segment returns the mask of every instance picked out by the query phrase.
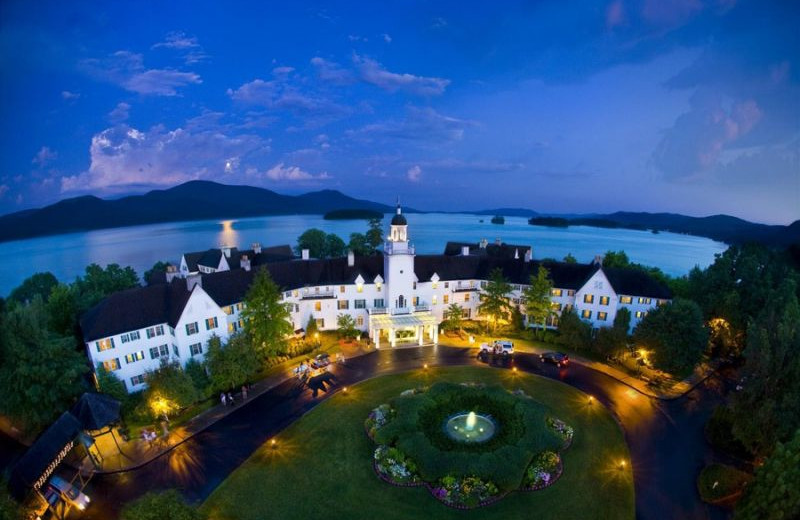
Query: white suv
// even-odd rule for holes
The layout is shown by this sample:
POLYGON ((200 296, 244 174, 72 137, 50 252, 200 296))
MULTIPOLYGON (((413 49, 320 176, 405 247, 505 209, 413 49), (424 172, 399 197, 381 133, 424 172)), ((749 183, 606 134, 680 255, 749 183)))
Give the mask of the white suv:
POLYGON ((512 355, 514 350, 512 341, 508 340, 495 340, 492 344, 482 343, 480 347, 479 355, 489 354, 496 355, 501 355, 505 357, 512 355))

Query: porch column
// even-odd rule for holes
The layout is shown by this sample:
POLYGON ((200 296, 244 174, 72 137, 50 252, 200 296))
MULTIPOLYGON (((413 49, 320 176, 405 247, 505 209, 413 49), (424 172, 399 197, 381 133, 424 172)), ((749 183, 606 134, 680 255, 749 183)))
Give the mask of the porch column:
POLYGON ((433 333, 433 343, 436 345, 438 345, 438 325, 434 325, 436 324, 432 325, 433 333))
POLYGON ((395 348, 396 344, 396 340, 395 329, 390 327, 389 332, 389 339, 391 347, 395 348))
POLYGON ((424 327, 422 326, 417 326, 416 329, 418 341, 418 346, 422 346, 424 342, 424 327))
POLYGON ((381 329, 373 329, 372 332, 372 336, 375 344, 375 348, 378 349, 380 348, 380 335, 381 329))

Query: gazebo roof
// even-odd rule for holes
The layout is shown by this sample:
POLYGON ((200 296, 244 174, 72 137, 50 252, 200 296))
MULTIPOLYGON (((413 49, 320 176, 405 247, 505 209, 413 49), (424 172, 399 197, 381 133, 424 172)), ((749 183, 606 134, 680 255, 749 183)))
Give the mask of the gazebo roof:
POLYGON ((89 431, 101 429, 120 420, 120 402, 113 398, 107 395, 98 393, 84 393, 79 400, 74 406, 71 412, 80 422, 83 429, 89 431))

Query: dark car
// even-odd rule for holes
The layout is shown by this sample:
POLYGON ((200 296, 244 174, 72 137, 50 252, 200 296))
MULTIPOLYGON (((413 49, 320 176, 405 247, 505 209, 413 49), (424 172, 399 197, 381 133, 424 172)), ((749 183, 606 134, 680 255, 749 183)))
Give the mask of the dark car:
POLYGON ((322 368, 330 365, 330 357, 328 353, 324 353, 317 356, 311 363, 313 368, 322 368))
POLYGON ((543 363, 546 362, 552 363, 560 367, 566 367, 569 363, 569 355, 559 352, 546 352, 541 354, 540 355, 540 359, 543 363))

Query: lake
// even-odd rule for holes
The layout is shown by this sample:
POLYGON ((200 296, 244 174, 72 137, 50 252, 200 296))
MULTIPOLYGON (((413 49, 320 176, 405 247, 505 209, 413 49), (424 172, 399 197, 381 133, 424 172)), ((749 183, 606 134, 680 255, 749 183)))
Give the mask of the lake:
MULTIPOLYGON (((50 271, 61 281, 72 281, 89 263, 131 265, 140 275, 159 260, 179 263, 182 253, 228 245, 249 248, 251 243, 259 242, 264 246, 287 244, 295 245, 297 237, 307 229, 314 227, 338 234, 347 242, 351 232, 366 232, 366 221, 326 221, 319 215, 293 215, 186 222, 177 222, 75 233, 0 243, 0 295, 5 296, 33 273, 50 271)), ((723 252, 727 245, 705 238, 664 232, 657 234, 644 231, 585 227, 555 228, 528 225, 526 218, 506 217, 504 225, 490 224, 491 217, 462 214, 428 214, 407 214, 410 239, 419 254, 441 254, 447 241, 477 242, 485 237, 490 242, 499 237, 503 242, 532 246, 534 259, 549 257, 559 259, 570 253, 580 262, 587 262, 608 250, 624 250, 632 261, 658 267, 670 275, 683 275, 696 265, 704 267, 713 262, 715 254, 723 252)), ((384 225, 388 228, 388 219, 384 219, 384 225)))

